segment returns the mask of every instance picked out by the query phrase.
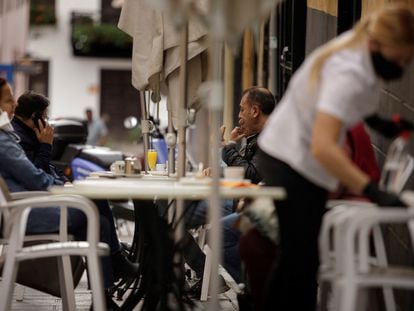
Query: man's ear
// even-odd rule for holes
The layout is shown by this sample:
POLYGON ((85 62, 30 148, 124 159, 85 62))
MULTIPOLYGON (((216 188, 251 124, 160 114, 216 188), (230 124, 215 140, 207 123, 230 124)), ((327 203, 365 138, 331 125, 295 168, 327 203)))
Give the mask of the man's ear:
POLYGON ((253 104, 251 108, 252 110, 252 116, 256 118, 260 115, 260 109, 258 105, 254 104, 253 104))

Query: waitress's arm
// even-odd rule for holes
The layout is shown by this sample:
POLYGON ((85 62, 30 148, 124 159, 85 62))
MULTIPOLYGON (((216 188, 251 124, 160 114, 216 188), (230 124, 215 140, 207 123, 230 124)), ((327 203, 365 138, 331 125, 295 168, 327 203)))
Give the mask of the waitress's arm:
POLYGON ((343 184, 353 191, 360 194, 370 181, 370 177, 357 167, 351 160, 340 145, 338 143, 339 135, 340 135, 343 124, 341 120, 330 114, 321 111, 317 111, 312 135, 311 146, 311 151, 314 157, 334 176, 343 184))

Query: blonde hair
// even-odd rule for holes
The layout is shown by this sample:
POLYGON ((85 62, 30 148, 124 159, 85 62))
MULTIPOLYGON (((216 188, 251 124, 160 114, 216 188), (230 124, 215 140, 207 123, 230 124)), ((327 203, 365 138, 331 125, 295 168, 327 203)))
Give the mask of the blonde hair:
POLYGON ((414 11, 408 4, 400 3, 393 3, 385 6, 362 19, 354 26, 352 35, 345 39, 341 40, 332 40, 320 48, 310 72, 310 80, 312 87, 318 83, 321 70, 326 60, 334 53, 347 48, 355 48, 365 42, 370 38, 375 41, 381 44, 398 47, 404 47, 414 45, 414 11))

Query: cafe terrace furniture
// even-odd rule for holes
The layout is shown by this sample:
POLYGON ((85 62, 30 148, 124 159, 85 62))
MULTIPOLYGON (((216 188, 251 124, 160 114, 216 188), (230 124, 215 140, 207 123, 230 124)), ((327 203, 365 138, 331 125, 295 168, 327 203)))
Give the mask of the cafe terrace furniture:
MULTIPOLYGON (((181 255, 181 244, 174 239, 179 220, 182 220, 182 215, 176 215, 176 222, 170 223, 163 218, 159 217, 156 206, 161 202, 171 202, 171 200, 208 200, 212 190, 208 179, 183 179, 179 181, 172 179, 149 179, 139 178, 119 178, 115 179, 105 178, 92 178, 76 182, 71 186, 66 187, 58 186, 51 187, 49 191, 53 194, 77 194, 93 199, 125 200, 130 199, 134 201, 135 223, 135 232, 129 257, 140 264, 140 271, 137 277, 122 281, 118 289, 119 299, 125 294, 129 296, 122 302, 122 308, 133 309, 145 296, 144 303, 148 309, 160 308, 168 311, 168 297, 175 297, 175 301, 179 302, 178 310, 185 310, 184 306, 180 305, 185 295, 182 289, 183 281, 182 277, 175 277, 173 272, 183 265, 181 255)), ((269 197, 273 200, 282 200, 285 196, 285 190, 275 187, 261 187, 243 182, 237 183, 222 181, 219 190, 220 197, 237 199, 243 197, 254 198, 264 196, 269 197)), ((212 258, 219 255, 212 252, 212 258)), ((213 273, 212 278, 217 277, 213 273)))
MULTIPOLYGON (((0 296, 0 311, 10 310, 14 284, 18 270, 19 263, 26 260, 50 257, 58 257, 58 274, 62 299, 63 310, 76 310, 75 300, 71 267, 69 257, 73 255, 86 257, 92 291, 92 299, 95 310, 105 310, 105 303, 101 265, 99 257, 109 253, 109 246, 99 242, 99 216, 96 207, 90 200, 74 195, 52 195, 40 196, 35 192, 31 198, 17 199, 13 201, 3 180, 0 178, 0 210, 2 222, 2 228, 1 244, 7 244, 7 250, 4 254, 5 258, 3 269, 0 296), (59 207, 61 211, 59 234, 59 241, 30 246, 24 246, 26 225, 30 210, 36 208, 47 208, 50 207, 59 207), (67 207, 79 209, 85 213, 87 224, 86 241, 69 241, 67 229, 67 207)), ((39 235, 39 240, 44 240, 44 235, 39 235)))

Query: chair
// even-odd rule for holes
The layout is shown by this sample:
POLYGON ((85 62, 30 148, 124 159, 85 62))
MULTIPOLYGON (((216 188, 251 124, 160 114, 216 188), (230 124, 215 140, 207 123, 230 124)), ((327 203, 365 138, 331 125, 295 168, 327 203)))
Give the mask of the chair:
MULTIPOLYGON (((388 310, 396 310, 395 302, 393 299, 392 288, 414 289, 414 267, 397 267, 391 266, 385 261, 379 260, 374 266, 372 263, 369 244, 370 246, 371 230, 375 231, 379 229, 379 224, 400 223, 404 223, 408 225, 412 241, 414 241, 414 207, 406 208, 379 208, 373 207, 371 208, 361 209, 357 212, 348 215, 341 223, 340 227, 341 235, 336 241, 339 250, 337 255, 341 255, 343 259, 340 265, 340 269, 333 280, 333 295, 332 310, 349 311, 355 310, 357 299, 358 289, 363 288, 378 287, 382 287, 385 295, 389 294, 389 297, 385 296, 386 306, 388 310), (387 288, 389 292, 385 291, 387 288)), ((380 247, 379 250, 384 252, 385 259, 385 250, 380 247)))
MULTIPOLYGON (((40 283, 36 277, 39 276, 33 273, 29 274, 28 271, 38 270, 40 275, 45 270, 45 266, 56 265, 54 258, 50 258, 47 262, 35 262, 35 267, 31 261, 26 266, 20 267, 24 270, 19 269, 19 273, 17 275, 17 281, 23 285, 16 285, 15 292, 16 301, 23 301, 26 286, 41 290, 53 295, 61 297, 59 286, 56 285, 56 281, 52 278, 51 282, 50 276, 57 271, 56 269, 50 268, 46 271, 51 271, 45 275, 47 279, 40 283)), ((6 185, 2 182, 2 186, 7 197, 7 201, 12 201, 40 196, 46 196, 50 194, 46 191, 30 191, 9 193, 6 185)), ((59 234, 50 234, 41 234, 30 236, 26 235, 24 239, 25 245, 29 244, 39 244, 40 237, 44 241, 42 242, 53 241, 58 242, 60 238, 59 234)), ((74 260, 75 264, 75 268, 72 261, 72 268, 76 269, 74 281, 74 285, 76 286, 77 282, 84 270, 84 265, 82 260, 74 260)), ((4 261, 3 250, 7 247, 0 244, 0 274, 2 270, 4 261)), ((69 240, 74 240, 73 236, 68 236, 69 240)), ((64 273, 69 272, 70 269, 64 269, 64 273)), ((69 276, 65 276, 65 279, 72 276, 69 273, 69 276)))
MULTIPOLYGON (((328 298, 327 289, 332 282, 335 289, 331 301, 331 310, 354 310, 353 307, 346 306, 340 309, 339 302, 342 290, 346 290, 340 284, 351 275, 360 277, 364 274, 368 274, 374 271, 396 271, 389 267, 381 228, 381 224, 398 223, 406 223, 412 226, 411 231, 412 239, 414 239, 414 227, 411 223, 414 209, 398 208, 379 208, 368 202, 350 202, 339 205, 331 209, 324 217, 321 229, 319 242, 321 263, 319 268, 320 294, 320 310, 326 310, 328 298), (369 242, 372 237, 374 254, 370 253, 369 242), (352 243, 352 246, 346 247, 345 243, 352 243)), ((398 282, 392 286, 385 281, 376 283, 376 286, 382 288, 386 310, 391 311, 397 311, 394 295, 393 287, 399 286, 398 282)), ((353 286, 366 286, 359 278, 358 284, 353 286)), ((408 277, 410 270, 405 269, 408 277)), ((412 269, 410 278, 414 276, 412 269)), ((392 273, 388 273, 388 277, 392 277, 392 273)), ((368 283, 371 287, 374 283, 368 283)))
MULTIPOLYGON (((56 195, 40 196, 12 201, 4 182, 0 177, 0 213, 2 221, 2 243, 8 243, 3 270, 0 298, 0 311, 5 311, 10 309, 12 295, 18 269, 19 263, 26 260, 51 257, 56 257, 58 261, 58 274, 63 307, 64 310, 76 310, 73 281, 70 260, 71 255, 86 257, 92 291, 93 304, 96 310, 104 310, 106 306, 104 297, 101 264, 98 256, 107 255, 110 248, 105 244, 99 242, 99 215, 92 202, 79 196, 66 196, 56 195), (57 207, 61 208, 61 215, 59 233, 59 241, 30 246, 24 246, 26 225, 29 213, 32 208, 57 207), (67 210, 68 206, 82 210, 85 214, 88 222, 86 241, 69 241, 67 230, 67 210)), ((46 235, 39 235, 38 240, 44 240, 46 235)), ((13 195, 20 198, 25 195, 13 195)), ((31 241, 37 238, 33 235, 31 241)), ((40 193, 33 193, 39 196, 40 193)))
MULTIPOLYGON (((206 242, 208 232, 211 228, 211 224, 205 224, 197 229, 197 241, 199 246, 204 252, 206 256, 204 266, 203 278, 200 297, 199 301, 207 301, 210 287, 210 283, 212 270, 212 254, 211 249, 206 242)), ((228 275, 228 278, 226 280, 226 284, 230 290, 230 288, 237 294, 241 292, 241 290, 239 286, 223 268, 221 273, 224 273, 228 275)))
MULTIPOLYGON (((349 222, 354 221, 367 212, 367 215, 375 215, 369 213, 381 213, 382 209, 375 208, 373 204, 368 202, 363 202, 342 200, 334 201, 329 201, 327 207, 331 209, 324 217, 319 238, 320 258, 321 262, 319 270, 320 289, 320 305, 322 310, 327 307, 327 302, 328 298, 327 291, 327 283, 335 283, 337 279, 343 278, 349 271, 344 268, 346 263, 352 255, 345 251, 343 239, 349 229, 349 222)), ((383 171, 380 183, 380 187, 384 190, 396 193, 400 193, 414 169, 414 160, 410 155, 406 154, 400 161, 399 165, 396 172, 396 178, 392 180, 385 178, 386 172, 383 171)), ((370 264, 385 268, 388 264, 385 247, 380 226, 383 223, 388 219, 380 219, 372 228, 372 234, 374 250, 375 255, 369 257, 370 264)), ((377 286, 382 287, 386 309, 388 311, 396 311, 396 304, 392 287, 384 283, 377 286)), ((390 159, 386 159, 384 167, 388 167, 390 159)), ((332 301, 335 305, 337 301, 334 294, 332 301)), ((366 228, 359 228, 365 232, 366 228)), ((371 232, 367 230, 367 234, 371 232)))

